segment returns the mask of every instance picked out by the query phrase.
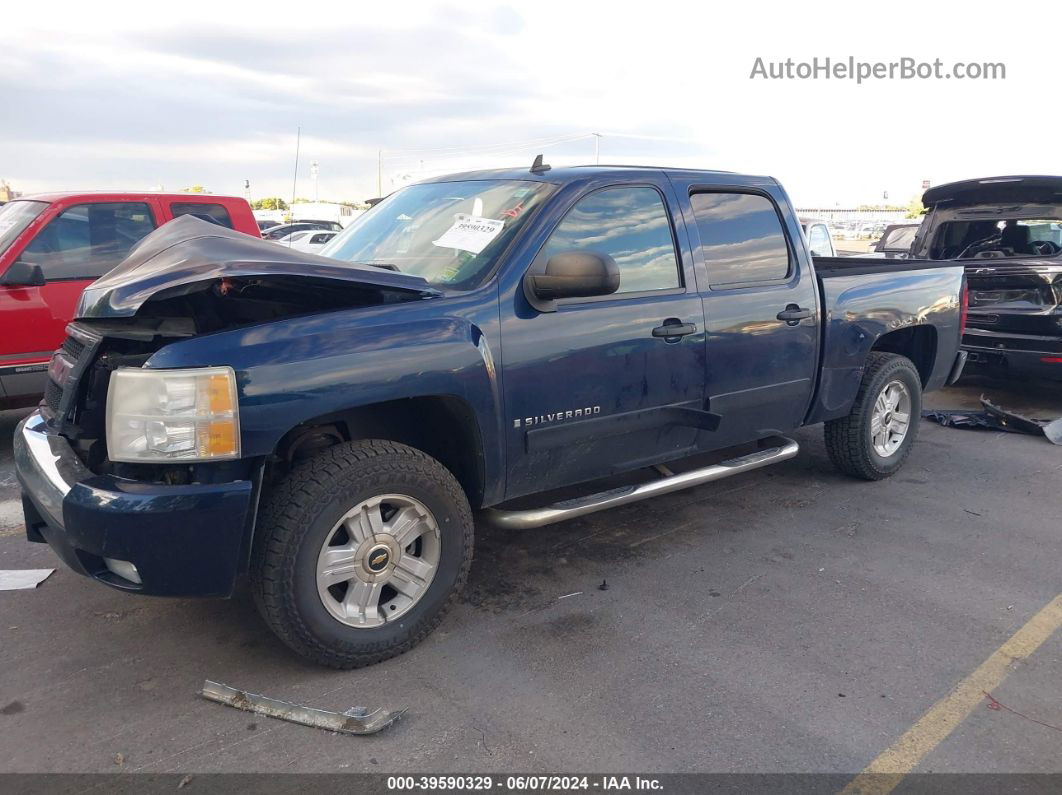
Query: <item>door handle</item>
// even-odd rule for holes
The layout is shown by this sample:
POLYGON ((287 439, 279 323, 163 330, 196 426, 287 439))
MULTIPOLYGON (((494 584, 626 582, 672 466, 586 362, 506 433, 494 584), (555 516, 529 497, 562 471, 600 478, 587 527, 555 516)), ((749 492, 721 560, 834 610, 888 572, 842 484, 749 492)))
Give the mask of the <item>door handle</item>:
POLYGON ((675 338, 696 333, 697 329, 696 325, 675 320, 670 320, 652 330, 653 337, 662 338, 675 338))
POLYGON ((778 313, 775 317, 779 320, 785 321, 789 326, 796 326, 801 320, 809 318, 813 315, 813 311, 809 309, 804 309, 795 304, 788 304, 786 309, 778 313))

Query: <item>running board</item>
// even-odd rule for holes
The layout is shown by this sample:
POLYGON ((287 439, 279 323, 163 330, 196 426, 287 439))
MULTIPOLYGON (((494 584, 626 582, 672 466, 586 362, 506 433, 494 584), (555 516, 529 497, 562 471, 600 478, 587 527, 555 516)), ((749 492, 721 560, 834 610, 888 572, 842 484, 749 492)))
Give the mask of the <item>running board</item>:
MULTIPOLYGON (((799 446, 796 441, 783 437, 772 437, 763 441, 771 447, 710 466, 679 474, 671 474, 646 484, 626 486, 556 503, 542 508, 519 510, 488 509, 483 512, 487 521, 496 526, 507 529, 530 529, 574 518, 610 508, 733 476, 792 458, 798 453, 799 446)), ((665 466, 657 471, 670 472, 665 466)))

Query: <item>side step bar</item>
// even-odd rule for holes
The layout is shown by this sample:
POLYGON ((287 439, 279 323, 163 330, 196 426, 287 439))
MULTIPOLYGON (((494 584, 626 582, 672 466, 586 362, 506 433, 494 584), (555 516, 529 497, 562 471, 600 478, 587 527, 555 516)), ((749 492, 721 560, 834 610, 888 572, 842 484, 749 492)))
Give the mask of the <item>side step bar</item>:
MULTIPOLYGON (((800 448, 796 441, 783 437, 771 437, 763 442, 772 446, 710 466, 676 475, 672 474, 644 484, 627 486, 556 503, 546 507, 523 510, 488 509, 482 513, 487 521, 496 526, 508 529, 531 529, 585 515, 606 509, 729 477, 793 458, 800 448)), ((670 472, 665 467, 657 471, 670 472)))

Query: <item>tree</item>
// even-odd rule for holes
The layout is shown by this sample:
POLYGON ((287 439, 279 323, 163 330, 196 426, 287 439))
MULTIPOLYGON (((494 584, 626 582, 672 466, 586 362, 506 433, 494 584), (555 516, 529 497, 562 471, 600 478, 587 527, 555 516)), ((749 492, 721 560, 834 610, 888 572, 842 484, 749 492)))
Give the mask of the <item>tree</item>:
POLYGON ((200 194, 206 194, 211 192, 201 185, 197 184, 182 189, 182 192, 200 194))
POLYGON ((252 202, 252 209, 257 210, 273 210, 286 211, 288 207, 287 203, 279 197, 268 197, 252 202))
POLYGON ((920 197, 916 196, 910 200, 906 208, 907 212, 904 218, 911 219, 917 219, 926 212, 926 208, 922 204, 920 197))

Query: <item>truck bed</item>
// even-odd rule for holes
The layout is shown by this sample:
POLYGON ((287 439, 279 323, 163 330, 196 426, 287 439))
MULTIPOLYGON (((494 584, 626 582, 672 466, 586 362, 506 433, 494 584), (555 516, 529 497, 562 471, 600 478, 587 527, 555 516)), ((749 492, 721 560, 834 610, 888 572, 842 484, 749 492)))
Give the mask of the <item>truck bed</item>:
POLYGON ((824 315, 820 384, 808 420, 808 424, 845 416, 859 387, 867 354, 876 340, 898 331, 917 337, 915 348, 923 354, 912 357, 921 372, 926 391, 940 388, 950 374, 958 348, 960 313, 959 298, 964 277, 963 266, 951 262, 865 258, 813 257, 824 315))

